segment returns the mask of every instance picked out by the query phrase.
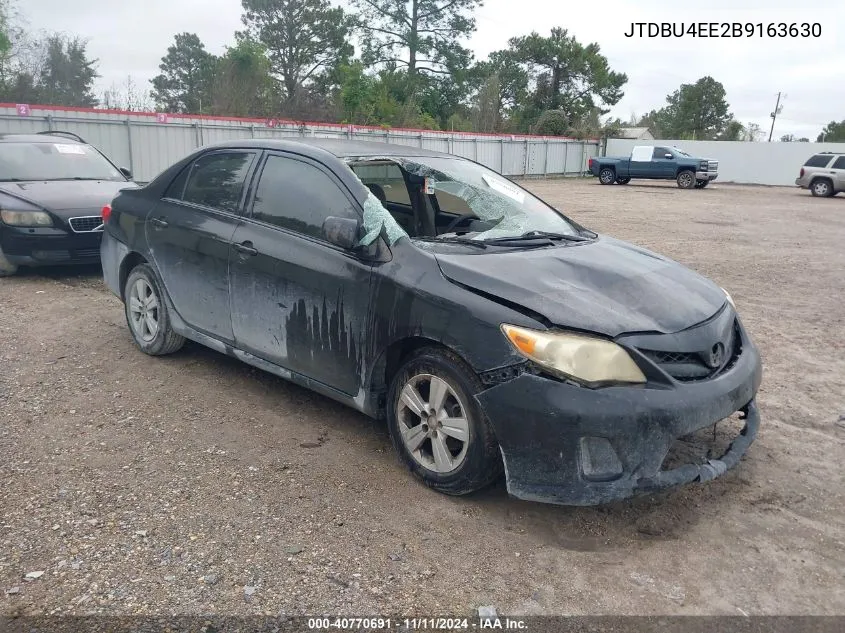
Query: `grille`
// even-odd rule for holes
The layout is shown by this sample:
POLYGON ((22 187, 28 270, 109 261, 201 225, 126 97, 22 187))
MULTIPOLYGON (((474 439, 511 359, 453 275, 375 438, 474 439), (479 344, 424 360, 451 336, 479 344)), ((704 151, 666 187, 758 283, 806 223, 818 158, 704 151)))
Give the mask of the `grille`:
POLYGON ((707 379, 730 369, 735 364, 741 353, 741 338, 736 321, 730 339, 725 342, 725 346, 728 353, 721 366, 716 368, 711 367, 705 363, 705 352, 670 352, 642 349, 638 350, 672 377, 681 382, 689 382, 707 379))
POLYGON ((70 252, 73 259, 80 259, 99 258, 100 254, 100 248, 91 248, 89 249, 81 249, 70 252))
POLYGON ((98 232, 103 230, 103 221, 101 216, 84 216, 69 219, 69 223, 72 230, 77 233, 98 232))
POLYGON ((718 161, 710 161, 708 167, 708 171, 718 171, 719 163, 718 161))
POLYGON ((651 359, 660 364, 675 363, 696 363, 701 361, 696 354, 671 352, 651 351, 644 351, 651 359))

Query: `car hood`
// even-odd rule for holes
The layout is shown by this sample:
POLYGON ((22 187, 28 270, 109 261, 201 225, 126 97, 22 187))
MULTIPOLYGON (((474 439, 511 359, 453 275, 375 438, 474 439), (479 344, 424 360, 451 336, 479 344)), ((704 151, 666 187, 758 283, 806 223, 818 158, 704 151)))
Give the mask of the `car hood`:
POLYGON ((628 243, 601 235, 596 241, 590 243, 524 250, 500 251, 477 254, 437 254, 436 258, 444 277, 468 288, 522 307, 541 315, 557 326, 599 333, 612 337, 631 332, 674 333, 701 322, 715 314, 725 304, 726 296, 718 285, 674 261, 628 243))
POLYGON ((55 213, 61 217, 65 217, 67 213, 85 210, 94 212, 98 215, 104 205, 109 204, 121 189, 138 188, 135 182, 98 180, 96 181, 50 181, 8 182, 0 183, 0 192, 7 194, 55 213))

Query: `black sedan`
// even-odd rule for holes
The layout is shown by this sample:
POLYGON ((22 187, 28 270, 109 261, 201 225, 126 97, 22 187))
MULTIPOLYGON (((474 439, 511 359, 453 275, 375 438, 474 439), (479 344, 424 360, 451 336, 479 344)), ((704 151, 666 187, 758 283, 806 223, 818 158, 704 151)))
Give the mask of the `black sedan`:
POLYGON ((375 418, 386 418, 395 447, 409 468, 428 485, 447 494, 465 494, 484 488, 504 473, 510 494, 520 498, 575 505, 597 504, 682 483, 712 479, 737 463, 755 437, 760 419, 755 401, 762 374, 760 357, 726 290, 665 257, 588 230, 496 172, 465 159, 409 147, 329 140, 293 141, 252 140, 209 146, 178 162, 143 188, 122 191, 104 212, 106 225, 101 254, 106 285, 123 300, 128 326, 139 348, 150 356, 174 353, 189 339, 327 395, 375 418), (739 412, 745 423, 724 454, 670 468, 663 464, 671 445, 680 438, 739 412))
POLYGON ((51 134, 17 135, 0 135, 0 276, 15 274, 20 266, 98 263, 102 228, 101 209, 123 188, 135 186, 129 179, 131 174, 114 166, 102 153, 75 135, 59 132, 51 134))

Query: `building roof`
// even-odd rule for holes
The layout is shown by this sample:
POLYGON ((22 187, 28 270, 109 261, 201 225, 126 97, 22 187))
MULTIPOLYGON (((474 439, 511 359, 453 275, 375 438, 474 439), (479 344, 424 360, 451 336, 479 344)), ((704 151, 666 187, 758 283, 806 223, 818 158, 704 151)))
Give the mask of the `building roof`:
POLYGON ((618 130, 617 137, 619 138, 636 139, 640 139, 645 137, 649 138, 653 138, 649 128, 647 127, 623 127, 618 130))

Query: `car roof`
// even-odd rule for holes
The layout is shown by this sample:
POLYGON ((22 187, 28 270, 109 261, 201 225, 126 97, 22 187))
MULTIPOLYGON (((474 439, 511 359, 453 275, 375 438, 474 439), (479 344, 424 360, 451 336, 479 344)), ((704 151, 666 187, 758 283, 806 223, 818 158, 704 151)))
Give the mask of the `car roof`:
POLYGON ((87 143, 82 143, 69 137, 62 135, 38 134, 6 134, 0 133, 0 143, 7 142, 42 143, 80 144, 84 145, 87 143))
POLYGON ((206 146, 203 150, 214 149, 265 149, 317 154, 321 151, 330 153, 338 158, 359 157, 395 157, 399 158, 422 157, 458 158, 452 155, 416 147, 394 143, 322 138, 292 138, 290 139, 246 139, 235 141, 228 141, 206 146))

